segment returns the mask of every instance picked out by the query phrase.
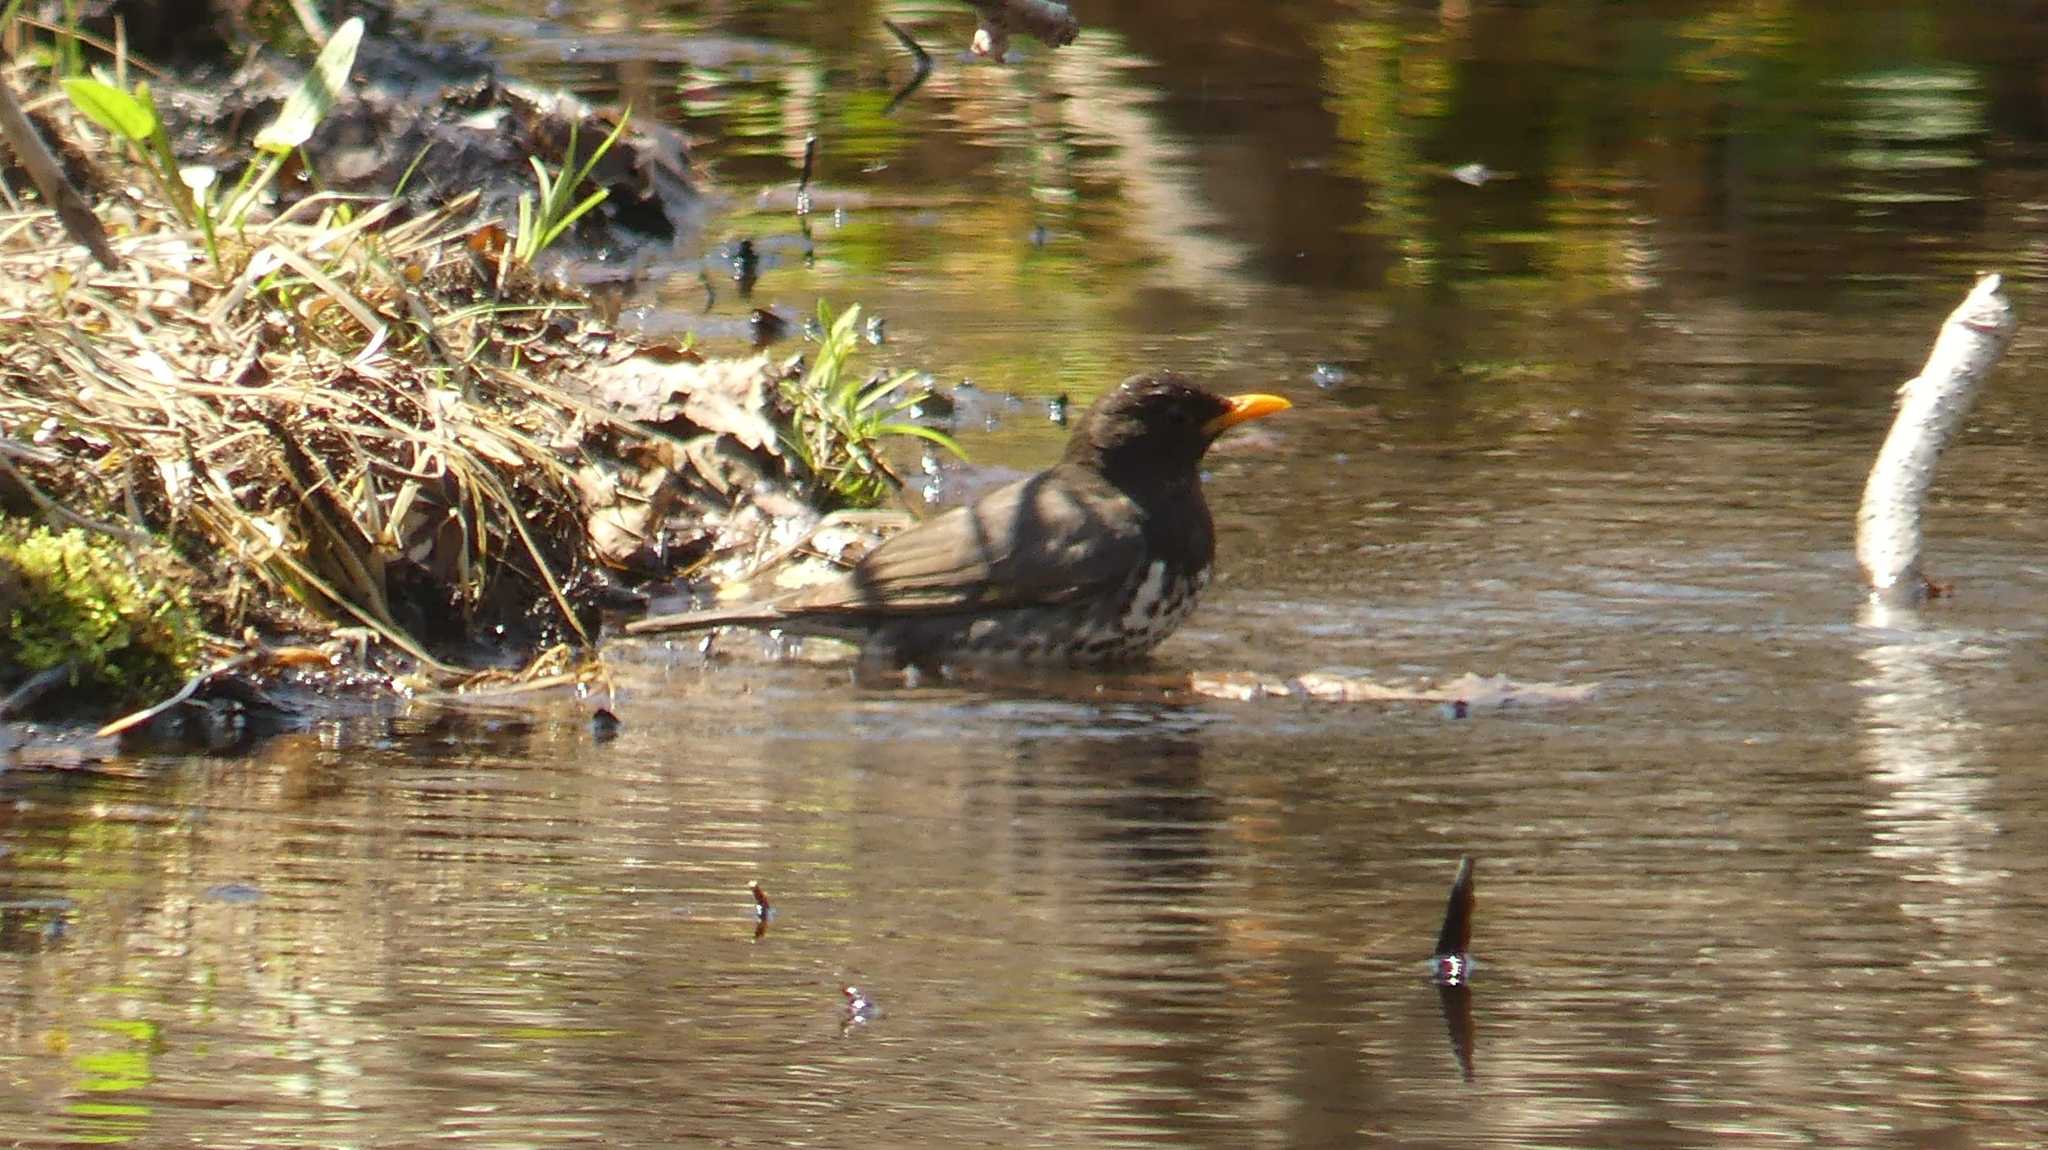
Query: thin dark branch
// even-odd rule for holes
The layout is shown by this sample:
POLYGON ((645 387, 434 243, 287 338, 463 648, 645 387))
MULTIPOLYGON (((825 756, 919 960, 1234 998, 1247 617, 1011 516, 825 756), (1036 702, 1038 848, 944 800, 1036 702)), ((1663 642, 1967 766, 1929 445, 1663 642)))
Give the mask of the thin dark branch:
POLYGON ((4 80, 0 80, 0 131, 48 204, 52 206, 68 234, 88 249, 97 261, 108 270, 119 270, 123 262, 110 246, 105 232, 87 200, 66 178, 61 166, 21 107, 13 90, 4 80))
POLYGON ((73 663, 67 662, 43 670, 32 676, 4 699, 0 699, 0 719, 6 719, 23 712, 42 696, 69 679, 76 667, 73 663))
POLYGON ((1475 904, 1474 859, 1468 856, 1462 858, 1447 902, 1447 906, 1435 950, 1437 956, 1465 956, 1471 949, 1472 923, 1475 904))
POLYGON ((95 733, 100 737, 115 736, 152 719, 191 698, 210 678, 236 669, 253 661, 261 655, 261 651, 247 651, 216 663, 194 675, 176 692, 159 703, 106 724, 95 733))
POLYGON ((813 176, 818 147, 818 137, 814 134, 806 136, 805 145, 796 201, 796 211, 799 216, 808 215, 811 209, 811 199, 809 188, 813 176))
POLYGON ((929 76, 933 67, 931 57, 907 31, 893 21, 885 18, 882 22, 904 48, 912 54, 914 61, 914 71, 912 77, 893 97, 882 113, 885 117, 893 115, 898 106, 919 89, 929 76))

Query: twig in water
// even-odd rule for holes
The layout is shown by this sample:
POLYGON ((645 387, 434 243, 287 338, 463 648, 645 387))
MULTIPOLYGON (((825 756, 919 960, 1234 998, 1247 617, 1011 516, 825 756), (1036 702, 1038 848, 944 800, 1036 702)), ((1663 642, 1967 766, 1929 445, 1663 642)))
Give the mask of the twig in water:
POLYGON ((1922 371, 1899 389, 1896 420, 1869 474, 1857 518, 1856 555, 1875 600, 1890 606, 1912 605, 1924 596, 1929 585, 1921 565, 1923 510, 1938 460, 1974 402, 1987 373, 2003 355, 2018 325, 1996 274, 1984 274, 1945 321, 1922 371))
POLYGON ((1475 901, 1473 872, 1476 860, 1469 856, 1462 858, 1453 884, 1432 960, 1432 980, 1437 984, 1442 1012, 1455 1058, 1465 1081, 1474 1081, 1475 1027, 1470 986, 1471 964, 1469 956, 1475 901))
POLYGON ((1433 957, 1434 975, 1437 982, 1444 985, 1461 985, 1469 979, 1472 921, 1476 900, 1474 890, 1474 858, 1462 857, 1451 891, 1433 957))
POLYGON ((903 47, 912 54, 914 61, 914 71, 911 78, 893 97, 882 113, 885 117, 892 116, 897 108, 910 96, 918 90, 930 75, 933 67, 931 57, 907 31, 893 21, 885 18, 882 22, 903 47))
POLYGON ((796 212, 801 217, 810 214, 812 203, 809 188, 813 174, 818 144, 818 138, 814 133, 806 138, 796 201, 796 212))
POLYGON ((193 676, 175 693, 159 703, 106 724, 95 733, 99 737, 111 737, 143 724, 187 700, 212 677, 235 669, 257 658, 263 653, 259 650, 250 650, 219 662, 193 676))

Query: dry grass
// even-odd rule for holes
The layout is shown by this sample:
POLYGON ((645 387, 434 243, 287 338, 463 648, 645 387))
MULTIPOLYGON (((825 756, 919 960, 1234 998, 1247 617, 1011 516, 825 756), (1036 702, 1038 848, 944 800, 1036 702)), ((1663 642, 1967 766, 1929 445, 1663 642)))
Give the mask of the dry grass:
POLYGON ((588 561, 574 474, 588 445, 655 437, 554 386, 536 367, 572 357, 578 303, 503 265, 504 232, 462 201, 425 217, 399 221, 393 204, 317 196, 221 242, 220 268, 207 259, 202 237, 148 190, 140 172, 108 161, 118 194, 101 198, 100 210, 126 267, 106 273, 65 237, 51 211, 21 207, 0 215, 0 441, 32 442, 41 449, 6 464, 14 483, 53 516, 170 538, 195 566, 221 627, 238 629, 282 592, 328 623, 366 626, 431 670, 457 674, 441 655, 463 643, 476 625, 525 620, 531 648, 559 639, 587 646, 589 618, 569 589, 588 561))

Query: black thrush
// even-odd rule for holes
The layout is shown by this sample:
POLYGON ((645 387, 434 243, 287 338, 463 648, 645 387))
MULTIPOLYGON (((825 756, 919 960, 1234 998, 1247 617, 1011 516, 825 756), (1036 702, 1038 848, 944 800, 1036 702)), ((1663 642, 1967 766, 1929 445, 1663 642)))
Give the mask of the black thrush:
POLYGON ((1226 428, 1289 408, 1288 400, 1269 395, 1218 396, 1171 372, 1131 377, 1099 399, 1077 423, 1059 464, 906 529, 827 583, 751 604, 642 619, 626 628, 640 634, 746 624, 857 642, 865 660, 901 665, 987 660, 1086 665, 1137 659, 1149 653, 1185 620, 1210 576, 1214 547, 1212 521, 1200 486, 1199 465, 1210 444, 1226 428))

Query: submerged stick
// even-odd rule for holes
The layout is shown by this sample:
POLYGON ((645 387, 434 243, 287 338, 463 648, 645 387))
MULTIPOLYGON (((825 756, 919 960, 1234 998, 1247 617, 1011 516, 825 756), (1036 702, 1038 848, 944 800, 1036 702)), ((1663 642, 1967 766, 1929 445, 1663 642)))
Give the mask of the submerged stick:
POLYGON ((123 261, 112 249, 105 232, 87 200, 66 178, 60 165, 22 109, 10 85, 0 79, 0 131, 48 204, 52 206, 67 233, 86 248, 106 270, 120 270, 123 261))
POLYGON ((1921 566, 1925 500, 1940 456, 1971 407, 1989 370, 2001 358, 2018 326, 1997 274, 1982 274, 1969 294, 1948 316, 1920 373, 1899 388, 1896 419, 1869 475, 1857 517, 1856 555, 1874 599, 1890 605, 1912 604, 1925 597, 1929 584, 1921 566))

